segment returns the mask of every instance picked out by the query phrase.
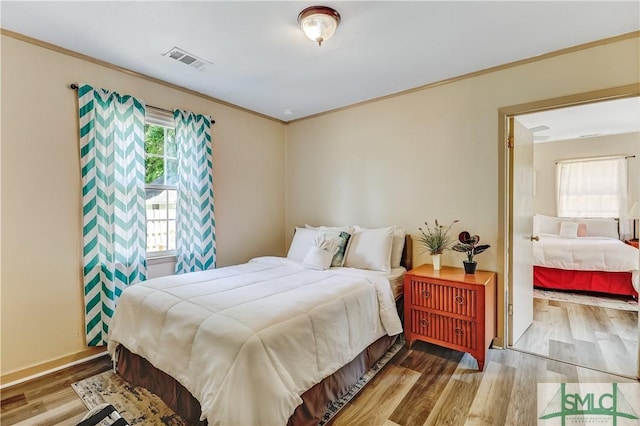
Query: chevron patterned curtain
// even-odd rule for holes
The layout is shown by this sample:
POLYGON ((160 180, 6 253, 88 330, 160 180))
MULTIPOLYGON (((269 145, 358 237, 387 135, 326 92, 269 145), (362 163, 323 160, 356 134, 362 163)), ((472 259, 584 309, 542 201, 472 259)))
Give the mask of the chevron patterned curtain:
POLYGON ((124 288, 133 283, 146 279, 145 180, 144 126, 145 120, 145 104, 130 96, 124 96, 102 89, 95 89, 88 85, 82 85, 78 90, 81 164, 83 205, 83 247, 85 310, 87 345, 92 346, 105 345, 110 321, 117 301, 124 288))
POLYGON ((175 110, 174 113, 176 142, 178 147, 178 175, 176 217, 176 273, 199 271, 214 268, 216 254, 215 227, 213 195, 212 153, 210 127, 212 122, 209 117, 185 111, 175 110))

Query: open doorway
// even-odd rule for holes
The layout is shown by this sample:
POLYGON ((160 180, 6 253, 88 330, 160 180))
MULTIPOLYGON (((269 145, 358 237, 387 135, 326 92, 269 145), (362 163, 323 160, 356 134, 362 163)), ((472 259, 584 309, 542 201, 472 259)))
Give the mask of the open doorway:
MULTIPOLYGON (((573 282, 574 277, 563 275, 551 275, 550 280, 558 282, 557 288, 535 289, 532 297, 517 289, 520 279, 517 274, 522 267, 518 261, 518 246, 530 244, 532 252, 540 257, 539 235, 554 232, 557 240, 562 222, 577 222, 568 229, 578 225, 579 220, 558 213, 556 176, 557 162, 608 157, 622 157, 624 162, 631 162, 628 172, 629 181, 628 198, 624 214, 617 214, 618 220, 631 224, 627 213, 640 198, 638 166, 640 162, 640 137, 638 131, 638 111, 634 112, 635 129, 628 129, 623 126, 614 131, 600 132, 588 129, 584 124, 596 124, 596 119, 583 117, 575 119, 582 123, 582 130, 574 129, 575 134, 558 136, 558 132, 567 126, 550 120, 543 114, 526 114, 543 110, 550 113, 578 113, 580 108, 562 108, 568 106, 583 105, 586 112, 592 106, 604 106, 611 97, 625 98, 629 96, 601 96, 604 92, 587 94, 569 99, 559 99, 502 109, 502 119, 505 126, 510 116, 521 122, 524 128, 531 129, 531 139, 547 139, 542 143, 532 143, 533 163, 530 171, 533 196, 530 213, 519 205, 518 182, 526 173, 518 172, 518 159, 511 151, 506 155, 507 169, 505 191, 510 195, 506 204, 507 225, 505 232, 510 250, 506 260, 505 323, 508 329, 509 344, 512 348, 593 369, 634 377, 638 375, 638 343, 639 327, 637 302, 626 294, 608 294, 605 287, 595 288, 604 294, 586 293, 574 288, 561 288, 564 284, 573 282), (521 236, 513 225, 528 214, 539 215, 535 231, 531 217, 530 235, 521 236), (534 315, 529 321, 518 317, 531 306, 534 315), (522 328, 524 332, 513 334, 512 328, 522 328)), ((632 250, 630 229, 616 225, 618 244, 632 250)), ((557 254, 568 255, 567 247, 555 248, 557 254)), ((572 246, 585 240, 560 240, 572 246)), ((635 248, 635 263, 640 262, 640 252, 635 248)), ((634 289, 630 283, 632 273, 628 272, 628 288, 634 289)), ((540 284, 540 275, 536 273, 535 284, 540 284)), ((639 100, 622 99, 637 105, 639 100)), ((516 134, 516 152, 519 145, 516 134)))
POLYGON ((636 376, 635 360, 638 352, 638 307, 636 287, 640 278, 640 256, 636 247, 637 241, 629 222, 640 193, 640 98, 626 98, 515 116, 517 120, 534 133, 533 156, 534 183, 533 202, 533 234, 539 237, 533 243, 533 322, 524 334, 513 344, 513 348, 586 367, 627 376, 636 376))

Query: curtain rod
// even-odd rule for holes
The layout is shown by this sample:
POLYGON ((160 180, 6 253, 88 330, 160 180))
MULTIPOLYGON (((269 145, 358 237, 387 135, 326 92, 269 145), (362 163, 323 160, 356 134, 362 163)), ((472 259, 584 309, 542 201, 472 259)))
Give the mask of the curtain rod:
POLYGON ((618 156, 614 156, 596 157, 576 159, 559 160, 555 162, 555 164, 564 163, 581 162, 596 161, 616 159, 622 158, 627 159, 634 158, 637 156, 633 155, 628 155, 624 156, 620 155, 618 156))
MULTIPOLYGON (((173 115, 173 111, 162 108, 156 107, 151 105, 147 105, 147 106, 169 113, 173 115)), ((76 92, 79 88, 79 86, 75 83, 71 83, 69 86, 69 88, 75 90, 76 92)), ((212 118, 210 118, 210 120, 211 124, 215 124, 215 120, 212 118)))

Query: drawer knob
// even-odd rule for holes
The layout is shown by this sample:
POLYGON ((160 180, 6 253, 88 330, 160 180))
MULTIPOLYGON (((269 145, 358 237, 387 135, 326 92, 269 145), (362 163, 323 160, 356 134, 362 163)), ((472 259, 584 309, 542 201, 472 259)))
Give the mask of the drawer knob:
POLYGON ((464 330, 462 328, 456 327, 455 330, 455 334, 458 336, 460 336, 464 334, 464 330))
POLYGON ((429 324, 428 320, 424 319, 420 319, 419 322, 420 326, 423 327, 428 327, 429 325, 429 324))
POLYGON ((430 292, 426 290, 422 290, 421 292, 422 296, 424 296, 426 298, 430 297, 430 292))
POLYGON ((465 298, 459 295, 456 295, 455 298, 455 302, 459 305, 460 305, 464 304, 465 298))

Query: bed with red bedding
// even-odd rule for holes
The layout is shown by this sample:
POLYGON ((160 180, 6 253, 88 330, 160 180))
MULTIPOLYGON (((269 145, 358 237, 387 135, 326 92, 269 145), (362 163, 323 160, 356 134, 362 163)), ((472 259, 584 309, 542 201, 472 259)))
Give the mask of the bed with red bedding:
POLYGON ((617 239, 602 237, 563 238, 556 235, 540 234, 540 241, 534 244, 534 286, 548 289, 582 291, 637 297, 640 275, 640 256, 637 249, 617 239))

